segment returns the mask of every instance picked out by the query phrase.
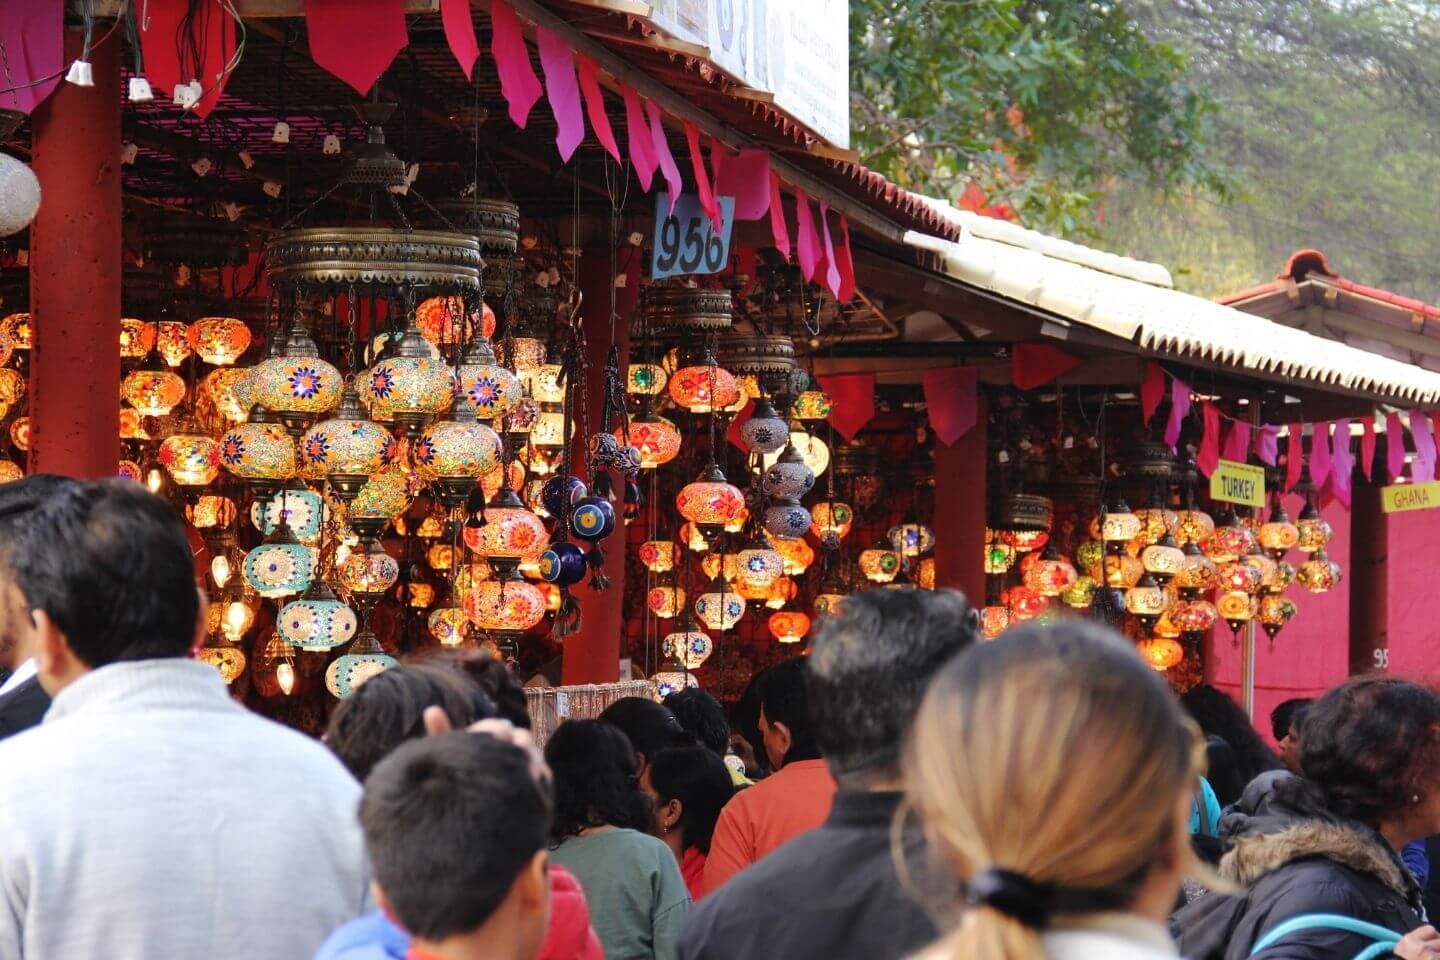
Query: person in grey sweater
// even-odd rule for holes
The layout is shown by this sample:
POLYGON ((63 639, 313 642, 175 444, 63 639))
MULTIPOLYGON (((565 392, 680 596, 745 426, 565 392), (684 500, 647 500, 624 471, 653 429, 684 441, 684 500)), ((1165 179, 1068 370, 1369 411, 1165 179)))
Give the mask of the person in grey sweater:
POLYGON ((29 515, 17 530, 9 564, 26 602, 40 682, 55 699, 42 725, 0 742, 0 958, 7 960, 155 960, 165 958, 300 960, 311 956, 330 931, 368 909, 369 875, 356 813, 361 788, 321 744, 250 713, 230 699, 216 670, 188 655, 203 638, 205 618, 183 523, 171 505, 129 482, 108 479, 64 490, 29 515))

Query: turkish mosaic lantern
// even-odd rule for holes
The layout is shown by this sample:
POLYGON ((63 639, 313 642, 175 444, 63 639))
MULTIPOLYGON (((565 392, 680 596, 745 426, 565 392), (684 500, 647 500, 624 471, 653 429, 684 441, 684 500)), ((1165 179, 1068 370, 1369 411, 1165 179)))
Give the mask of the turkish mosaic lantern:
POLYGON ((231 317, 205 317, 192 323, 186 332, 189 348, 206 363, 216 366, 227 366, 235 363, 251 345, 252 336, 249 327, 241 320, 231 317))
POLYGON ((243 574, 246 581, 255 592, 268 599, 277 599, 302 593, 309 586, 314 575, 316 560, 315 552, 291 536, 281 536, 262 543, 248 552, 243 565, 243 574))
POLYGON ((0 330, 10 341, 14 350, 19 351, 27 351, 32 350, 34 327, 32 314, 26 312, 8 314, 0 324, 0 330))
POLYGON ((677 630, 665 636, 662 642, 662 649, 667 656, 676 658, 682 662, 687 670, 699 669, 710 657, 715 647, 709 635, 697 629, 692 621, 687 617, 680 624, 677 630))
MULTIPOLYGON (((828 468, 831 458, 828 446, 820 437, 798 430, 791 430, 788 447, 793 447, 798 453, 802 461, 814 477, 822 476, 828 468)), ((762 464, 768 470, 779 460, 781 453, 771 453, 762 456, 762 464)), ((868 477, 856 477, 856 490, 860 488, 862 481, 874 480, 878 483, 878 478, 868 477)))
POLYGON ((651 613, 660 618, 667 619, 676 617, 684 610, 688 598, 684 588, 672 585, 660 585, 649 588, 646 595, 646 604, 651 613))
POLYGON ((346 385, 340 404, 332 417, 316 424, 307 431, 300 443, 300 458, 304 464, 327 479, 341 501, 352 501, 373 474, 377 473, 386 465, 386 457, 391 449, 391 437, 387 430, 366 417, 353 385, 346 385))
POLYGON ((1037 559, 1024 574, 1024 583, 1041 595, 1048 597, 1060 596, 1078 580, 1078 573, 1075 568, 1052 544, 1042 554, 1034 555, 1037 559))
POLYGON ((384 470, 370 478, 347 508, 349 524, 362 539, 371 540, 376 539, 390 522, 404 513, 410 503, 407 475, 403 471, 392 468, 384 470))
POLYGON ((1141 641, 1137 646, 1138 651, 1147 664, 1157 671, 1169 670, 1184 660, 1184 649, 1175 639, 1165 638, 1149 638, 1141 641))
POLYGON ((669 376, 661 365, 649 363, 637 363, 629 365, 626 377, 626 393, 637 396, 655 396, 665 391, 669 376))
POLYGON ((1179 518, 1177 512, 1164 508, 1149 507, 1136 510, 1135 514, 1141 523, 1141 530, 1137 538, 1145 545, 1153 545, 1166 535, 1174 536, 1179 527, 1179 518))
POLYGON ((738 519, 745 508, 744 496, 739 489, 728 483, 719 466, 712 461, 701 473, 697 480, 685 486, 677 496, 676 505, 680 514, 695 525, 707 538, 719 529, 738 519))
POLYGON ((162 321, 157 326, 157 349, 166 364, 172 368, 179 367, 191 354, 187 324, 176 321, 162 321))
POLYGON ((456 607, 444 607, 432 611, 427 622, 428 631, 441 645, 451 647, 460 646, 464 641, 466 629, 469 624, 469 617, 463 609, 456 607))
POLYGON ((268 357, 253 369, 246 384, 253 401, 282 418, 293 435, 300 436, 305 426, 319 415, 335 409, 340 403, 344 382, 339 370, 319 356, 319 351, 302 324, 297 322, 293 327, 278 356, 268 357))
POLYGON ((1140 557, 1144 569, 1153 576, 1163 585, 1167 583, 1177 575, 1185 564, 1186 555, 1176 542, 1171 532, 1167 530, 1156 541, 1145 547, 1140 557))
POLYGON ((1215 531, 1215 522, 1209 514, 1198 510, 1188 509, 1177 512, 1179 521, 1175 536, 1177 540, 1182 547, 1190 543, 1201 543, 1207 540, 1215 531))
POLYGON ((407 436, 416 437, 427 423, 451 404, 454 381, 451 369, 443 360, 435 356, 432 348, 416 328, 412 319, 389 355, 375 362, 361 380, 361 398, 371 407, 371 415, 379 419, 382 410, 386 419, 392 419, 406 431, 407 436))
POLYGON ((1315 594, 1324 594, 1340 583, 1343 572, 1338 564, 1330 560, 1323 546, 1316 549, 1306 561, 1296 571, 1296 581, 1309 592, 1315 594))
MULTIPOLYGON (((125 359, 138 359, 147 356, 155 346, 156 338, 156 328, 153 323, 133 318, 121 318, 120 345, 121 357, 125 359)), ((6 337, 3 344, 8 348, 10 342, 6 337)), ((5 349, 6 358, 8 359, 8 349, 5 349)))
POLYGON ((326 515, 325 501, 321 495, 311 490, 287 488, 276 493, 266 500, 257 500, 251 507, 251 519, 254 526, 267 536, 276 532, 283 522, 285 526, 296 539, 307 543, 317 541, 320 537, 326 515))
POLYGON ((915 523, 905 523, 891 528, 886 535, 890 545, 905 557, 918 557, 930 551, 935 546, 935 537, 931 528, 925 524, 915 523))
POLYGON ((1297 519, 1297 541, 1296 546, 1300 551, 1311 554, 1324 549, 1329 543, 1333 535, 1332 526, 1321 517, 1318 510, 1313 502, 1308 502, 1297 519))
POLYGON ((901 570, 901 558, 898 553, 885 547, 876 547, 862 551, 859 557, 859 566, 862 573, 871 582, 883 584, 892 582, 901 570))
POLYGON ((707 355, 697 364, 679 368, 668 380, 668 393, 677 405, 693 413, 708 413, 715 409, 723 409, 736 401, 741 395, 735 377, 707 355))
POLYGON ((737 580, 753 588, 767 588, 784 573, 784 560, 780 553, 766 544, 752 542, 738 553, 736 560, 737 572, 737 580))
POLYGON ((427 425, 412 445, 411 456, 416 474, 434 487, 447 506, 458 507, 483 476, 499 465, 502 451, 500 439, 491 428, 475 420, 469 412, 461 409, 462 399, 458 394, 449 414, 427 425))
POLYGON ((846 598, 846 594, 830 591, 818 593, 814 601, 813 608, 817 617, 822 617, 837 610, 846 598))
POLYGON ((842 540, 851 530, 854 520, 854 509, 847 503, 827 499, 815 504, 811 511, 812 521, 812 530, 818 538, 823 538, 828 534, 833 534, 842 540))
POLYGON ((167 437, 162 443, 159 450, 158 459, 176 483, 186 487, 201 487, 212 483, 219 474, 221 445, 209 436, 190 429, 167 437))
POLYGON ((1012 625, 1012 612, 1008 606, 1000 605, 987 605, 980 610, 980 628, 982 637, 987 640, 992 640, 999 636, 1012 625))
POLYGON ((395 658, 386 653, 373 633, 366 631, 357 636, 349 650, 330 664, 325 675, 327 689, 338 699, 347 699, 366 681, 398 664, 395 658))
POLYGON ((209 417, 209 409, 213 409, 214 414, 228 424, 242 423, 247 419, 248 409, 240 400, 240 383, 249 376, 249 368, 224 367, 211 371, 201 382, 198 392, 200 407, 197 412, 205 411, 204 415, 209 417))
POLYGON ((123 398, 142 416, 162 417, 167 415, 184 400, 186 389, 185 381, 173 372, 153 369, 138 369, 127 374, 122 385, 123 398))
POLYGON ((788 644, 800 642, 809 631, 811 624, 810 618, 802 612, 796 611, 780 611, 771 615, 768 621, 768 626, 773 636, 778 642, 788 644))
POLYGON ((532 512, 526 508, 513 491, 507 488, 501 492, 492 505, 483 510, 483 524, 477 527, 465 527, 464 536, 467 546, 479 556, 493 562, 516 563, 527 557, 538 557, 547 546, 548 536, 542 521, 532 512))
POLYGON ((525 399, 524 388, 519 378, 496 359, 492 346, 487 339, 477 339, 469 345, 457 369, 460 385, 466 401, 474 408, 475 414, 480 420, 495 421, 511 413, 525 399))
POLYGON ((294 646, 306 651, 319 652, 330 650, 349 642, 354 638, 358 627, 358 620, 354 611, 338 600, 322 579, 316 579, 302 597, 281 607, 276 619, 277 628, 284 640, 294 646))
POLYGON ((1260 528, 1257 534, 1259 545, 1275 560, 1280 561, 1285 554, 1299 545, 1300 533, 1298 526, 1292 523, 1281 502, 1277 496, 1268 520, 1260 528))
POLYGON ((20 467, 10 460, 0 460, 0 484, 10 483, 22 478, 24 474, 20 467))
POLYGON ((1201 542, 1201 547, 1209 558, 1219 564, 1231 562, 1248 553, 1256 543, 1254 533, 1231 515, 1225 523, 1217 526, 1209 538, 1201 542))
POLYGON ((762 488, 767 495, 780 499, 798 500, 810 492, 815 482, 815 475, 811 468, 806 464, 794 444, 788 443, 773 464, 766 469, 762 479, 762 488))
MULTIPOLYGON (((654 469, 672 461, 678 455, 681 444, 681 435, 675 424, 665 418, 650 414, 633 419, 628 426, 628 441, 640 452, 640 468, 645 469, 654 469)), ((624 443, 625 431, 618 428, 615 433, 617 439, 624 443)))
POLYGON ((748 451, 755 454, 767 454, 781 451, 789 442, 789 428, 785 420, 778 415, 770 401, 764 397, 760 397, 755 402, 751 417, 740 427, 741 439, 748 451))
POLYGON ((723 582, 717 579, 712 582, 709 589, 695 600, 695 613, 703 624, 713 630, 728 631, 738 624, 745 612, 745 600, 736 592, 728 588, 723 582))
POLYGON ((1059 594, 1060 601, 1072 609, 1081 610, 1089 609, 1094 601, 1098 585, 1092 577, 1085 575, 1079 577, 1069 586, 1059 594))
POLYGON ((369 549, 353 553, 339 565, 339 578, 341 586, 352 594, 362 598, 373 598, 385 594, 398 582, 400 570, 398 561, 383 550, 377 542, 369 549))
POLYGON ((815 421, 827 419, 833 410, 833 403, 828 394, 818 390, 806 390, 797 396, 792 407, 792 413, 798 420, 815 421))
POLYGON ((1215 602, 1216 611, 1220 618, 1224 619, 1233 632, 1238 632, 1243 625, 1253 619, 1256 612, 1256 598, 1247 593, 1239 591, 1225 591, 1218 595, 1215 602))
POLYGON ((1164 591, 1152 574, 1145 572, 1135 585, 1125 595, 1125 609, 1148 631, 1152 629, 1168 605, 1168 599, 1164 591))
POLYGON ((416 307, 415 316, 417 327, 426 340, 439 347, 449 347, 462 343, 475 335, 486 339, 493 336, 496 324, 494 313, 487 307, 482 311, 466 311, 463 297, 454 295, 432 297, 423 301, 416 307))
POLYGON ((809 530, 813 522, 809 511, 798 500, 791 498, 779 498, 766 507, 762 519, 762 527, 770 535, 783 540, 798 540, 809 530))
POLYGON ((1203 634, 1213 628, 1219 617, 1218 609, 1209 600, 1201 599, 1179 599, 1169 614, 1170 622, 1185 635, 1194 635, 1203 634))
POLYGON ((675 543, 670 540, 651 540, 643 542, 638 551, 638 557, 643 565, 650 571, 654 573, 665 573, 673 571, 678 551, 675 543))
POLYGON ((520 579, 501 579, 482 582, 467 594, 464 602, 467 615, 476 626, 486 631, 524 631, 538 625, 548 611, 544 594, 532 584, 520 579))

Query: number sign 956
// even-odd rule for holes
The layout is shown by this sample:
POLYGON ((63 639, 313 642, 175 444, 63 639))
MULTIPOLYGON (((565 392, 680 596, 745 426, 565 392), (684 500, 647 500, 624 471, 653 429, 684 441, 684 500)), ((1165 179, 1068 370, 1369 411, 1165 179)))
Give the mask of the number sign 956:
POLYGON ((722 213, 723 228, 717 233, 695 195, 681 194, 677 200, 673 212, 669 211, 668 195, 662 192, 657 197, 655 224, 652 239, 652 262, 651 277, 655 279, 688 274, 712 274, 720 272, 728 261, 735 200, 731 197, 717 197, 722 213))

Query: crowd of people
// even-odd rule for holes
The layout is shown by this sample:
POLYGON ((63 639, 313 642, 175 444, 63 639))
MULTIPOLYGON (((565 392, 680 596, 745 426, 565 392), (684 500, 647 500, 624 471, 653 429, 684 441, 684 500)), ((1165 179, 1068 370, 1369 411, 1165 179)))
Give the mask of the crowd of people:
POLYGON ((807 654, 767 669, 731 713, 703 690, 615 702, 599 718, 566 720, 540 749, 531 736, 523 692, 508 667, 479 653, 428 654, 375 676, 336 706, 320 743, 250 713, 231 699, 214 669, 191 658, 207 623, 183 521, 166 502, 127 482, 30 477, 0 489, 0 749, 0 960, 536 960, 720 960, 747 958, 970 960, 1350 960, 1362 957, 1440 958, 1440 936, 1430 924, 1432 838, 1440 834, 1440 696, 1421 684, 1380 676, 1356 677, 1313 701, 1288 701, 1273 713, 1274 753, 1225 693, 1202 685, 1179 699, 1124 639, 1083 620, 1024 625, 982 644, 973 610, 956 591, 876 590, 855 595, 819 623, 807 654))

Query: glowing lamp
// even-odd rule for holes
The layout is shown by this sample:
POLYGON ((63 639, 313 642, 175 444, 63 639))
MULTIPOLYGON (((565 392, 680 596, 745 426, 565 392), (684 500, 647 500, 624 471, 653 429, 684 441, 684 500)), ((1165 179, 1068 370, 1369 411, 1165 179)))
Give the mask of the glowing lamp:
POLYGON ((789 428, 785 420, 779 416, 768 399, 761 397, 755 401, 755 405, 750 418, 741 425, 740 432, 742 441, 749 452, 757 454, 766 454, 778 452, 787 445, 789 438, 789 428))
POLYGON ((228 367, 211 371, 201 382, 198 392, 200 404, 198 410, 207 423, 213 423, 212 417, 218 417, 226 423, 233 424, 246 421, 248 408, 242 404, 240 397, 240 383, 249 376, 249 369, 228 367))
POLYGON ((312 490, 287 488, 276 493, 267 500, 254 502, 251 507, 251 519, 254 526, 267 536, 275 533, 282 521, 294 537, 303 542, 311 542, 319 539, 326 514, 326 510, 323 498, 312 490))
POLYGON ((392 447, 390 434, 386 429, 366 417, 353 386, 347 386, 334 416, 316 424, 307 431, 300 443, 301 462, 312 471, 327 478, 339 497, 346 501, 353 500, 372 475, 381 470, 392 447))
POLYGON ((243 566, 243 574, 250 587, 262 597, 275 599, 301 593, 310 585, 316 564, 315 552, 298 542, 294 542, 292 538, 264 542, 247 553, 243 566))
POLYGON ((1184 658, 1184 649, 1175 639, 1165 638, 1152 638, 1141 641, 1136 648, 1147 664, 1157 671, 1165 671, 1181 663, 1184 658))
POLYGON ((994 530, 987 528, 983 562, 984 572, 988 575, 999 575, 1008 572, 1015 562, 1016 548, 997 535, 994 530))
POLYGON ((493 421, 512 413, 525 399, 523 385, 517 376, 499 363, 488 340, 478 338, 468 347, 457 369, 458 378, 465 397, 479 419, 493 421))
POLYGON ((493 500, 497 495, 507 474, 509 479, 509 486, 518 493, 525 488, 526 476, 524 467, 517 461, 512 461, 506 465, 498 464, 484 475, 481 479, 480 484, 482 492, 487 500, 493 500))
POLYGON ((891 528, 886 536, 892 548, 906 557, 918 557, 928 552, 934 547, 935 537, 931 527, 918 523, 904 523, 891 528))
POLYGON ((898 553, 887 548, 878 547, 862 551, 859 557, 859 566, 861 571, 870 582, 882 584, 892 582, 901 570, 901 558, 898 553))
POLYGON ((189 487, 204 486, 214 481, 219 472, 220 446, 213 438, 202 434, 185 432, 168 437, 161 445, 158 456, 160 462, 178 485, 189 487))
POLYGON ((226 497, 206 494, 197 498, 193 504, 186 507, 187 518, 196 529, 205 530, 228 525, 234 521, 237 512, 234 502, 226 497))
POLYGON ((712 582, 709 590, 695 600, 695 612, 703 624, 713 630, 728 631, 738 624, 745 612, 745 601, 738 593, 727 589, 723 583, 717 580, 712 582))
POLYGON ((774 609, 780 609, 798 596, 798 588, 794 580, 789 577, 781 577, 771 584, 767 591, 764 603, 767 608, 774 609))
POLYGON ((408 480, 405 473, 397 469, 387 469, 371 477, 347 508, 348 517, 352 528, 365 539, 375 539, 388 523, 405 512, 410 502, 408 480))
POLYGON ((1001 539, 1010 546, 1018 553, 1026 553, 1041 549, 1049 542, 1049 531, 1041 530, 1005 530, 1001 532, 1001 539))
POLYGON ((1296 581, 1310 593, 1319 594, 1326 593, 1340 582, 1342 575, 1341 566, 1330 560, 1323 546, 1316 549, 1306 561, 1300 565, 1296 573, 1296 581))
POLYGON ((128 374, 122 385, 123 398, 142 416, 162 417, 167 415, 184 399, 186 390, 185 381, 174 373, 163 370, 139 369, 128 374))
POLYGON ((767 534, 770 545, 781 555, 783 563, 783 573, 788 576, 798 576, 804 574, 815 560, 815 552, 804 539, 784 539, 767 534))
POLYGON ((1169 614, 1170 621, 1182 634, 1189 635, 1202 634, 1210 630, 1216 623, 1219 615, 1215 606, 1206 599, 1182 599, 1177 601, 1169 614))
POLYGON ((330 664, 325 675, 327 689, 338 699, 348 699, 365 681, 399 664, 395 658, 385 653, 374 634, 367 630, 356 637, 349 651, 330 664))
POLYGON ((1145 573, 1142 563, 1137 559, 1126 554, 1120 555, 1107 555, 1103 562, 1105 584, 1110 588, 1128 589, 1136 585, 1145 573))
POLYGON ((547 606, 544 594, 532 584, 520 579, 483 581, 466 595, 464 602, 466 613, 476 626, 486 631, 523 631, 538 625, 546 614, 547 606))
POLYGON ((565 385, 561 382, 562 368, 560 364, 544 364, 527 373, 526 380, 530 388, 530 397, 543 404, 563 404, 565 397, 565 385))
POLYGON ((398 582, 400 570, 398 561, 387 553, 376 543, 367 550, 351 554, 339 567, 339 577, 342 587, 354 595, 373 598, 384 594, 398 582))
POLYGON ((243 673, 247 664, 247 657, 243 649, 235 645, 208 641, 196 653, 196 659, 209 664, 218 671, 224 683, 230 684, 243 673))
POLYGON ((1200 543, 1209 538, 1215 532, 1215 524, 1210 515, 1202 511, 1194 510, 1184 510, 1177 514, 1179 521, 1175 536, 1182 547, 1190 543, 1200 543))
POLYGON ((1185 545, 1182 551, 1184 558, 1181 568, 1177 573, 1174 581, 1177 588, 1188 591, 1203 592, 1214 588, 1219 582, 1219 571, 1217 565, 1204 554, 1195 540, 1189 540, 1185 545))
POLYGON ((1093 577, 1088 576, 1080 576, 1064 590, 1059 595, 1061 602, 1072 609, 1083 610, 1087 609, 1093 604, 1097 588, 1097 584, 1093 577))
POLYGON ((318 652, 330 650, 349 642, 355 635, 358 625, 356 614, 347 606, 338 600, 321 579, 317 579, 301 598, 286 604, 279 612, 276 619, 277 629, 285 641, 303 650, 318 652))
POLYGON ((33 348, 33 335, 34 327, 32 315, 27 312, 8 314, 0 323, 0 330, 10 341, 14 350, 21 351, 27 351, 33 348))
POLYGON ((740 517, 745 508, 744 496, 739 489, 728 483, 723 473, 715 463, 711 462, 701 473, 697 479, 683 488, 677 496, 676 505, 680 514, 701 529, 702 535, 706 527, 723 527, 740 517))
POLYGON ((650 540, 641 544, 638 552, 638 556, 644 566, 653 573, 665 573, 674 570, 677 553, 676 543, 669 540, 650 540))
POLYGON ((394 347, 391 355, 376 362, 363 376, 361 382, 361 397, 370 405, 372 417, 380 418, 381 414, 404 427, 408 436, 415 436, 424 424, 451 404, 454 382, 450 368, 445 362, 432 354, 432 348, 415 327, 412 320, 394 347))
POLYGON ((827 499, 815 504, 811 511, 812 521, 812 530, 819 539, 831 533, 842 540, 850 531, 854 521, 854 510, 846 503, 827 499))
POLYGON ((249 327, 241 320, 231 317, 204 317, 190 325, 186 334, 189 348, 206 363, 216 366, 227 366, 235 363, 251 344, 252 336, 249 327))
POLYGON ((166 365, 173 368, 180 366, 189 356, 191 352, 188 336, 187 324, 176 321, 163 321, 158 324, 157 339, 158 350, 166 365))
POLYGON ((1291 600, 1281 595, 1269 595, 1260 599, 1259 620, 1268 637, 1273 640, 1298 612, 1298 606, 1291 600))
POLYGON ((545 363, 547 354, 546 345, 541 341, 531 337, 517 336, 500 340, 500 360, 524 378, 545 363))
POLYGON ((693 676, 687 671, 683 662, 672 656, 667 656, 650 679, 650 684, 656 699, 662 700, 667 696, 698 685, 693 676))
POLYGON ((482 312, 474 310, 466 311, 464 301, 460 296, 450 295, 427 298, 416 307, 416 325, 426 340, 439 347, 454 346, 476 336, 488 338, 493 335, 496 323, 494 313, 487 306, 482 312))
POLYGON ((1300 540, 1300 532, 1298 526, 1291 521, 1279 499, 1277 498, 1268 521, 1261 526, 1257 534, 1259 545, 1273 558, 1278 561, 1289 551, 1297 547, 1300 540))
POLYGON ((768 621, 768 625, 772 634, 778 642, 787 644, 800 642, 809 631, 811 624, 810 618, 802 612, 796 611, 781 611, 771 615, 768 621))
POLYGON ((464 534, 466 545, 480 557, 494 561, 517 563, 523 558, 538 556, 548 544, 548 536, 542 521, 532 512, 526 508, 513 491, 507 488, 501 492, 492 505, 483 510, 483 524, 477 527, 466 527, 464 534))
POLYGON ((1142 564, 1147 572, 1151 574, 1163 585, 1167 583, 1179 573, 1185 562, 1185 554, 1179 547, 1171 533, 1166 531, 1156 541, 1145 547, 1140 556, 1142 564))
POLYGON ((731 373, 708 359, 699 364, 680 368, 668 380, 668 392, 677 405, 693 413, 708 413, 713 409, 726 407, 739 398, 740 392, 735 378, 731 373))
POLYGON ((413 609, 426 609, 435 603, 436 593, 434 586, 423 581, 414 581, 409 584, 405 592, 406 604, 413 609))
POLYGON ((1254 617, 1256 606, 1256 599, 1247 593, 1236 591, 1227 591, 1218 595, 1215 604, 1218 616, 1226 621, 1233 631, 1237 631, 1254 617))
POLYGON ((31 422, 29 417, 18 417, 11 425, 8 432, 12 443, 20 452, 28 452, 30 448, 31 422))
POLYGON ((817 390, 808 390, 799 394, 793 403, 792 412, 797 419, 809 421, 825 420, 833 410, 833 403, 828 394, 817 390))
POLYGON ((665 636, 662 642, 662 649, 667 657, 679 660, 688 671, 700 668, 712 654, 714 645, 709 635, 695 628, 694 622, 687 619, 680 624, 680 629, 665 636))
POLYGON ((1135 515, 1141 522, 1141 530, 1138 537, 1146 545, 1154 544, 1167 534, 1173 537, 1179 527, 1178 513, 1165 508, 1149 507, 1135 511, 1135 515))
POLYGON ((1012 620, 1011 610, 1007 606, 995 605, 987 605, 980 611, 980 625, 981 635, 988 640, 994 640, 1010 627, 1012 620))
POLYGON ((805 462, 796 446, 788 442, 783 451, 769 464, 762 477, 761 486, 765 493, 773 498, 798 500, 810 491, 815 481, 815 473, 805 462))
MULTIPOLYGON (((642 469, 654 469, 672 461, 678 455, 681 444, 681 435, 675 424, 665 418, 650 414, 631 420, 628 430, 629 443, 640 452, 640 465, 642 469)), ((618 441, 625 442, 625 430, 617 429, 615 434, 618 441)))
POLYGON ((1256 541, 1252 531, 1237 521, 1233 515, 1225 523, 1216 527, 1210 537, 1201 542, 1201 547, 1209 558, 1219 564, 1231 562, 1248 553, 1256 541))
POLYGON ((1300 551, 1312 554, 1325 548, 1331 540, 1333 532, 1330 524, 1321 517, 1313 502, 1305 505, 1297 520, 1297 541, 1296 546, 1300 551))
POLYGON ((784 573, 784 560, 779 552, 765 544, 759 543, 752 543, 740 551, 737 557, 737 579, 747 585, 756 588, 767 588, 784 573))
MULTIPOLYGON (((128 318, 121 318, 120 345, 121 357, 125 359, 138 359, 147 355, 154 348, 156 340, 156 329, 154 324, 143 320, 128 318)), ((4 338, 5 347, 9 347, 9 340, 0 332, 0 338, 4 338)), ((8 358, 8 349, 3 351, 8 358)))
MULTIPOLYGON (((120 438, 124 440, 147 440, 151 439, 143 426, 141 414, 131 407, 120 407, 120 438)), ((15 372, 0 369, 0 378, 3 374, 15 372)), ((0 400, 0 407, 9 406, 0 400)))
POLYGON ((1125 605, 1127 612, 1134 616, 1147 631, 1152 628, 1169 603, 1165 593, 1153 576, 1147 572, 1143 574, 1135 586, 1128 590, 1125 597, 1125 605))
POLYGON ((722 577, 728 583, 734 581, 738 574, 738 563, 736 555, 730 554, 710 553, 702 560, 701 569, 705 576, 713 580, 717 577, 722 577))
POLYGON ((627 372, 626 387, 628 394, 635 395, 655 396, 664 391, 669 377, 663 367, 656 364, 640 363, 630 365, 627 372))
POLYGON ((817 617, 822 617, 837 610, 846 598, 845 594, 829 592, 817 594, 814 601, 813 608, 817 617))
POLYGON ((762 527, 768 535, 781 539, 793 541, 803 537, 812 524, 812 518, 808 510, 795 498, 776 498, 764 511, 762 518, 762 527))
POLYGON ((1117 500, 1112 507, 1105 512, 1103 519, 1099 524, 1099 532, 1104 542, 1129 542, 1141 534, 1142 526, 1141 519, 1131 512, 1124 502, 1117 500))
POLYGON ((1036 560, 1025 573, 1024 580, 1026 586, 1045 597, 1059 597, 1077 581, 1079 575, 1074 567, 1051 543, 1044 552, 1038 555, 1036 560))
POLYGON ((469 619, 464 610, 457 607, 445 607, 434 610, 429 616, 427 623, 428 632, 443 646, 453 647, 462 645, 469 619))
POLYGON ((683 588, 670 585, 653 586, 647 593, 646 598, 647 608, 656 616, 663 619, 668 619, 678 616, 685 607, 687 597, 683 588))
POLYGON ((490 427, 480 423, 467 412, 452 408, 451 414, 428 425, 412 445, 411 454, 416 474, 436 487, 448 505, 457 505, 482 476, 499 466, 502 451, 500 439, 490 427), (457 503, 450 504, 450 498, 458 492, 457 503))

